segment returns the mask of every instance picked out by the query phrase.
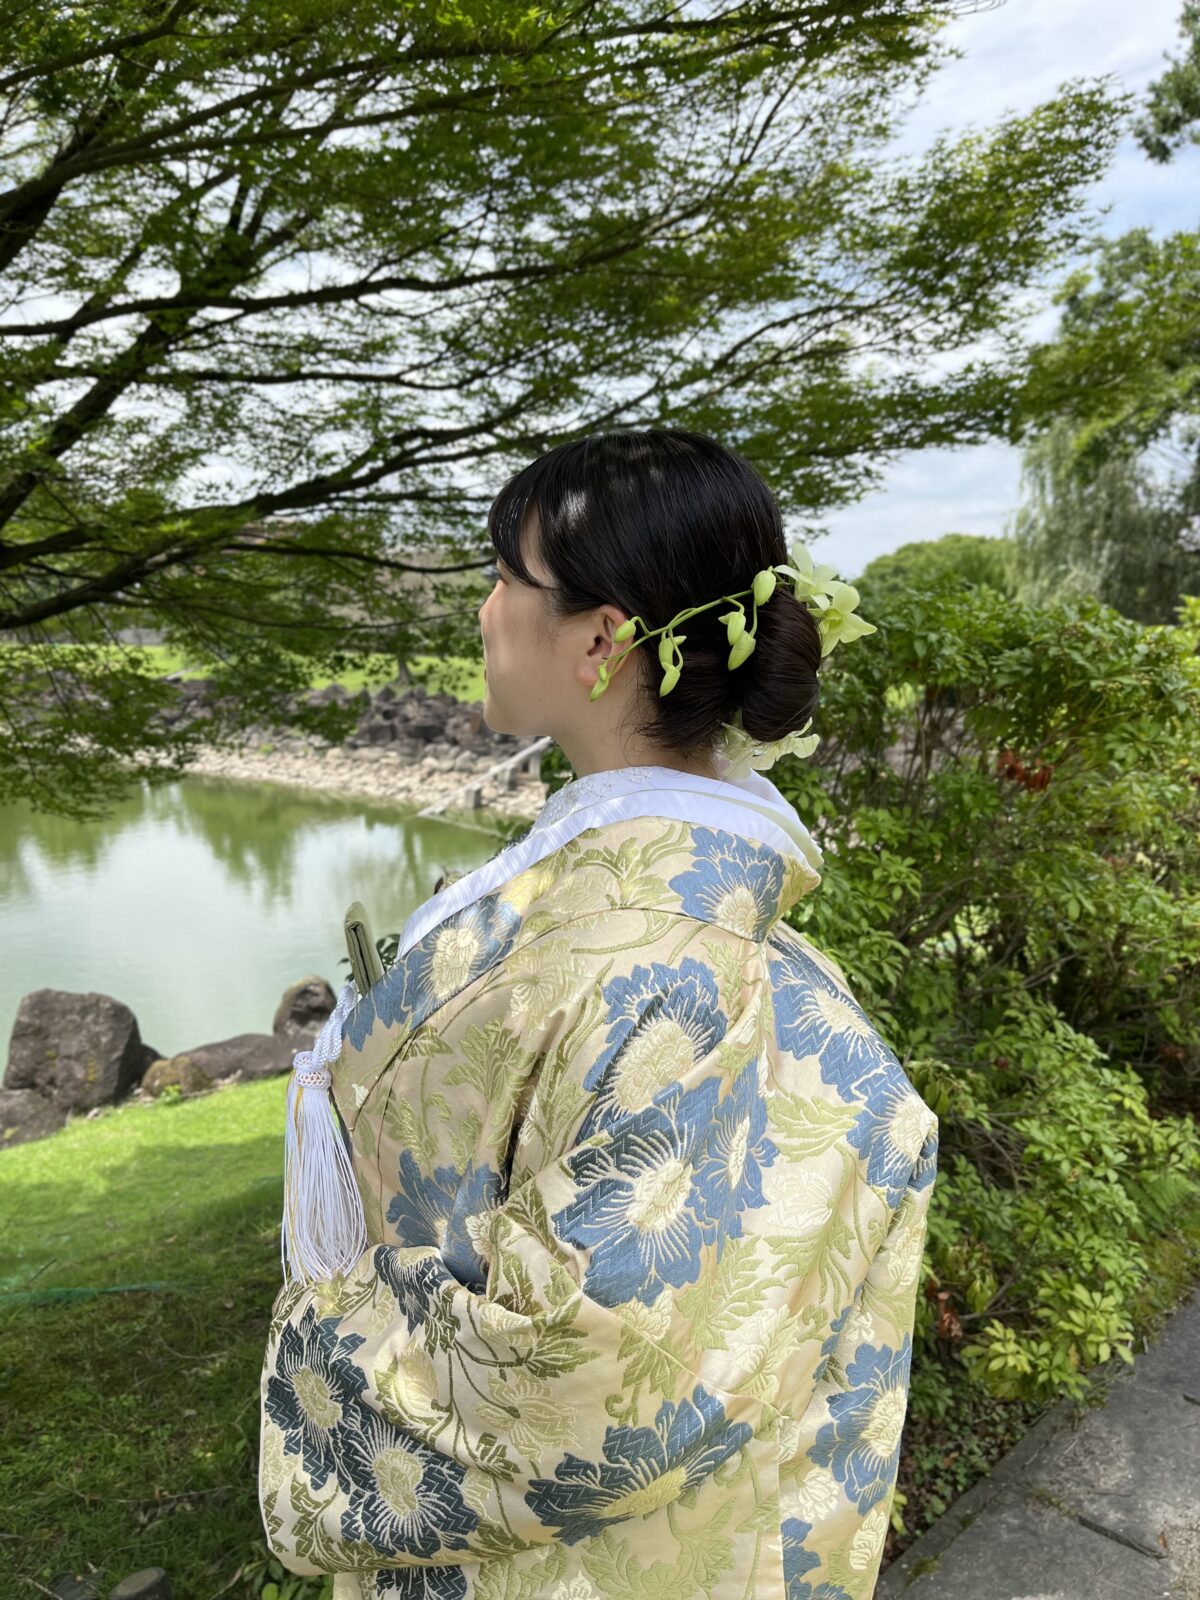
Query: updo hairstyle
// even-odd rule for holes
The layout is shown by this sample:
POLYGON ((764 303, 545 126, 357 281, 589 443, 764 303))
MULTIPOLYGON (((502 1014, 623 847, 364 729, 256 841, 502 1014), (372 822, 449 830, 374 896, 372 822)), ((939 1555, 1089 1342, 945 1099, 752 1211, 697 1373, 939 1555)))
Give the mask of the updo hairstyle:
MULTIPOLYGON (((565 442, 527 464, 504 485, 489 511, 488 536, 510 570, 523 582, 546 589, 550 624, 610 603, 660 629, 682 610, 749 588, 755 572, 790 560, 779 508, 765 480, 743 457, 704 434, 671 428, 611 431, 565 442), (538 584, 522 561, 521 532, 533 519, 540 530, 538 550, 554 584, 538 584)), ((803 727, 816 710, 819 696, 820 634, 815 619, 782 573, 771 597, 758 610, 756 650, 736 670, 726 667, 730 647, 720 614, 736 604, 717 605, 678 624, 683 665, 677 684, 660 698, 659 635, 638 645, 620 673, 638 671, 644 709, 628 732, 663 747, 685 761, 710 757, 725 723, 740 709, 744 730, 755 741, 772 741, 803 727)), ((741 596, 748 627, 753 619, 752 595, 741 596)))

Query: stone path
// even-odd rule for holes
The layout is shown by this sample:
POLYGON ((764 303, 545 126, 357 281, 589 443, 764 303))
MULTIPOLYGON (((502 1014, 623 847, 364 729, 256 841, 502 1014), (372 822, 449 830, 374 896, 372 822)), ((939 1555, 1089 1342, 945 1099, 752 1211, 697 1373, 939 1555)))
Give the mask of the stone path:
POLYGON ((1195 1290, 1167 1322, 1157 1341, 1115 1376, 1105 1401, 1072 1425, 1073 1406, 1061 1401, 980 1481, 958 1499, 929 1530, 882 1573, 874 1600, 1079 1600, 1200 1600, 1200 1290, 1195 1290))

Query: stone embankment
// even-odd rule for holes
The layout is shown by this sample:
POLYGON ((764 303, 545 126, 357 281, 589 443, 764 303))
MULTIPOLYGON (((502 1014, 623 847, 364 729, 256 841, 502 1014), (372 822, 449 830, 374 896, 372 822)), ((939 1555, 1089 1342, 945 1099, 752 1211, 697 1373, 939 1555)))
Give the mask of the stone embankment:
MULTIPOLYGON (((461 702, 448 695, 431 694, 423 687, 397 683, 352 695, 336 684, 305 697, 311 705, 337 705, 357 718, 348 736, 336 743, 319 736, 280 736, 267 729, 252 729, 238 748, 204 746, 189 770, 199 775, 274 783, 384 801, 419 808, 445 804, 450 811, 483 811, 528 821, 537 815, 548 791, 540 776, 540 752, 521 762, 512 760, 536 741, 494 732, 484 724, 482 702, 461 702)), ((181 684, 180 718, 199 713, 204 697, 203 679, 181 684)))

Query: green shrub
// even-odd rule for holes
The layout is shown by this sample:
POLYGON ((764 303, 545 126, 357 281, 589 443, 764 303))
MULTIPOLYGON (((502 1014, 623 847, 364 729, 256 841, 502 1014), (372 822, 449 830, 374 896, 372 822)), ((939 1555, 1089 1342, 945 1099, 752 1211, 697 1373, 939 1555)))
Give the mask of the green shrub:
POLYGON ((936 1405, 939 1383, 959 1373, 994 1396, 1028 1401, 1087 1391, 1089 1370, 1131 1355, 1135 1336, 1170 1289, 1156 1267, 1165 1245, 1196 1228, 1200 1205, 1200 783, 1200 598, 1187 598, 1177 627, 1144 627, 1089 599, 1038 611, 1018 608, 992 589, 945 577, 892 602, 871 640, 828 661, 817 722, 824 742, 809 761, 787 760, 771 771, 826 849, 823 887, 799 903, 791 917, 843 966, 855 992, 940 1120, 939 1174, 930 1214, 926 1285, 914 1338, 931 1363, 913 1399, 936 1405))

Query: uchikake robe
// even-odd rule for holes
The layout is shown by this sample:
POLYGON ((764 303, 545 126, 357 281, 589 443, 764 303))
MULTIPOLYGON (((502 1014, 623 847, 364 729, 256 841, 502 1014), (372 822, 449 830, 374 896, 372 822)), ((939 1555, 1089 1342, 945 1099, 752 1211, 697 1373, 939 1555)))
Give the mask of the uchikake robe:
POLYGON ((360 998, 345 1023, 331 1093, 348 1135, 370 1245, 348 1272, 314 1284, 287 1284, 275 1298, 261 1378, 259 1501, 271 1551, 295 1574, 335 1573, 336 1600, 429 1596, 441 1600, 690 1600, 870 1600, 883 1554, 907 1406, 915 1304, 937 1157, 937 1120, 850 992, 842 971, 782 917, 815 880, 800 861, 732 832, 652 816, 595 826, 431 929, 360 998))

